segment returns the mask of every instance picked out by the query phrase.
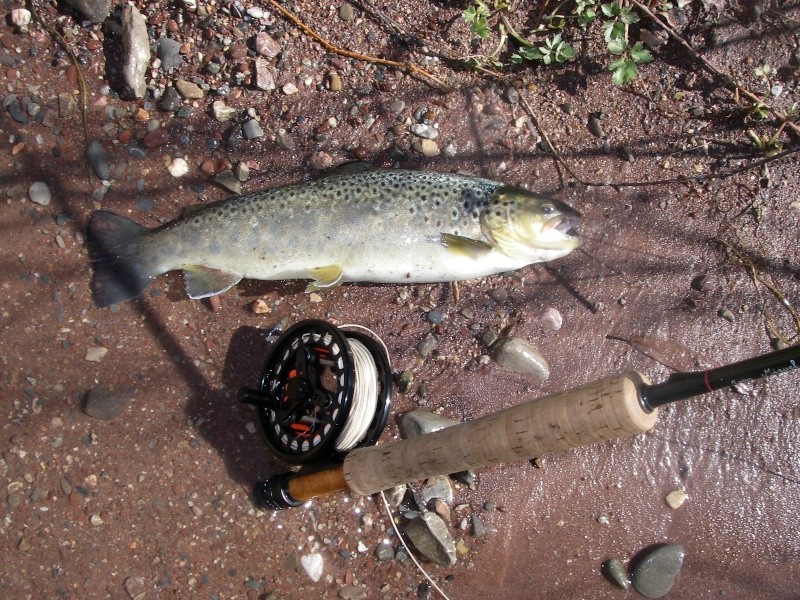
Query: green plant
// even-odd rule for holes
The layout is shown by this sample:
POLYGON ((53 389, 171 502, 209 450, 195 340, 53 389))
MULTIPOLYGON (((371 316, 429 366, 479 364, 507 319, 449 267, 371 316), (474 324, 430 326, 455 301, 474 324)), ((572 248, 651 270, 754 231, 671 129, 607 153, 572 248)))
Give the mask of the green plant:
POLYGON ((546 65, 565 62, 575 57, 577 53, 569 44, 562 40, 561 33, 552 35, 544 40, 544 44, 539 46, 529 45, 521 45, 518 51, 510 56, 510 60, 515 63, 519 64, 523 60, 540 61, 546 65))
POLYGON ((611 62, 607 67, 612 74, 612 82, 616 85, 623 85, 636 78, 638 72, 637 65, 647 63, 653 60, 652 54, 644 48, 641 42, 637 42, 634 46, 629 48, 625 39, 621 38, 612 39, 608 44, 608 50, 613 54, 620 57, 611 62))

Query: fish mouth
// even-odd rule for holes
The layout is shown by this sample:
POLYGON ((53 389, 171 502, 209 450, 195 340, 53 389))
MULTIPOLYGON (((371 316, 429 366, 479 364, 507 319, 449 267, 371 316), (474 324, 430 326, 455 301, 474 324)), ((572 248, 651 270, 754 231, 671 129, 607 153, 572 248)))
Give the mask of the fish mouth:
POLYGON ((547 231, 554 230, 569 238, 578 238, 578 229, 581 223, 581 216, 577 213, 572 214, 557 216, 550 219, 544 224, 543 231, 547 231))

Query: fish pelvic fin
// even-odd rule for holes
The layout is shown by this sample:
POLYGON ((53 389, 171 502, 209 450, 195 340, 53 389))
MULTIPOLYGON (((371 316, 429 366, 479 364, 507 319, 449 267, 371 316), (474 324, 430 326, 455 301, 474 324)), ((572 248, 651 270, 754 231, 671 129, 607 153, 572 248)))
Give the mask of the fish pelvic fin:
POLYGON ((343 271, 341 267, 336 264, 312 269, 309 272, 313 280, 307 287, 305 291, 309 292, 336 286, 341 283, 343 275, 343 271))
POLYGON ((142 260, 139 250, 139 240, 150 230, 127 218, 109 211, 100 210, 93 212, 88 223, 87 236, 87 243, 93 268, 91 287, 94 302, 97 307, 106 307, 133 299, 141 295, 154 277, 160 273, 153 272, 152 268, 142 260))
POLYGON ((453 253, 469 257, 475 259, 481 258, 493 250, 493 246, 485 242, 461 236, 445 233, 441 233, 441 244, 453 253))
POLYGON ((219 294, 229 289, 238 283, 242 278, 242 274, 208 267, 200 265, 185 265, 183 268, 184 278, 187 295, 192 299, 201 299, 219 294))

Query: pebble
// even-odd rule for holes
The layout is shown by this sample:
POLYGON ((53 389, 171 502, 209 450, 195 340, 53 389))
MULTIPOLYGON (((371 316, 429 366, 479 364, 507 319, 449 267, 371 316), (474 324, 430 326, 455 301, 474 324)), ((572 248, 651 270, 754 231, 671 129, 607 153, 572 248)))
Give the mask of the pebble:
POLYGON ((323 571, 323 558, 321 554, 317 553, 313 553, 311 554, 300 556, 300 565, 312 581, 316 582, 321 578, 323 571))
POLYGON ((181 43, 178 41, 163 35, 159 40, 157 50, 157 54, 161 62, 161 66, 164 71, 168 71, 180 67, 183 62, 183 58, 180 53, 181 43))
POLYGON ((140 576, 129 576, 124 580, 123 584, 126 592, 132 600, 136 600, 145 598, 147 593, 145 578, 140 576))
POLYGON ((234 108, 226 105, 224 101, 218 100, 213 102, 212 107, 212 111, 215 119, 219 122, 226 122, 236 117, 238 111, 234 108))
POLYGON ((160 110, 167 112, 173 112, 179 109, 182 105, 182 100, 180 95, 176 89, 172 86, 168 86, 164 91, 158 105, 160 110))
POLYGON ((664 544, 646 553, 633 569, 631 580, 635 589, 641 594, 649 598, 660 598, 667 594, 671 589, 682 566, 685 554, 684 549, 681 545, 673 544, 664 544))
POLYGON ((432 310, 426 313, 426 318, 429 322, 437 325, 443 323, 443 316, 440 312, 435 310, 432 310))
POLYGON ((134 98, 143 98, 147 89, 145 78, 146 72, 150 62, 151 55, 146 20, 136 7, 126 4, 122 11, 121 23, 122 27, 123 65, 123 78, 134 98))
POLYGON ((433 351, 437 347, 438 343, 437 339, 432 333, 428 333, 423 340, 418 343, 416 347, 419 354, 422 358, 427 358, 433 351))
POLYGON ((243 124, 242 129, 243 134, 245 138, 249 140, 254 139, 260 138, 264 135, 264 131, 256 120, 250 119, 243 124))
POLYGON ((149 132, 142 138, 142 142, 146 148, 151 149, 163 146, 169 142, 170 138, 168 132, 163 129, 156 129, 156 130, 149 132))
POLYGON ((51 200, 51 193, 49 187, 45 182, 38 181, 31 184, 29 188, 28 193, 30 200, 35 203, 44 206, 48 205, 51 200))
POLYGON ((451 504, 453 500, 453 491, 452 486, 448 477, 443 475, 430 478, 426 481, 422 491, 422 496, 425 503, 427 503, 434 499, 441 499, 451 504))
POLYGON ((103 421, 110 421, 118 417, 125 409, 128 405, 130 398, 123 394, 116 394, 102 386, 97 386, 92 388, 86 396, 86 400, 83 406, 83 412, 90 416, 103 421))
POLYGON ((398 378, 397 383, 398 388, 401 393, 406 393, 410 389, 414 379, 412 372, 408 370, 404 370, 398 378))
POLYGON ((274 77, 268 61, 262 58, 255 58, 255 84, 256 88, 265 91, 273 91, 276 87, 274 77))
POLYGON ((60 117, 67 117, 73 114, 77 108, 77 104, 73 95, 68 93, 59 93, 58 98, 58 113, 60 117))
POLYGON ((415 135, 419 137, 427 139, 432 140, 436 139, 439 135, 439 131, 434 127, 426 123, 415 123, 410 126, 410 131, 415 135))
POLYGON ((217 174, 214 179, 215 183, 223 187, 236 194, 241 194, 242 188, 241 183, 232 170, 226 169, 217 174))
POLYGON ((329 88, 331 92, 338 92, 342 90, 342 82, 341 78, 338 73, 333 72, 328 75, 329 88))
POLYGON ((454 542, 443 519, 434 513, 428 512, 413 520, 406 526, 405 533, 420 553, 430 561, 443 566, 453 566, 456 561, 456 551, 454 542))
POLYGON ((84 357, 85 360, 91 362, 100 362, 104 358, 108 351, 108 349, 104 347, 100 346, 97 346, 88 348, 84 357))
POLYGON ((183 98, 191 100, 197 100, 203 98, 204 94, 202 89, 195 83, 182 79, 177 79, 174 84, 175 88, 183 98))
POLYGON ((624 590, 630 589, 631 581, 622 562, 617 559, 611 559, 602 564, 601 569, 602 573, 610 582, 624 590))
POLYGON ((563 323, 563 319, 561 314, 556 308, 548 307, 541 312, 537 318, 537 321, 551 330, 556 331, 562 327, 563 323))
POLYGON ((477 539, 489 534, 497 532, 497 528, 490 524, 486 524, 476 513, 471 516, 472 528, 472 536, 477 539))
POLYGON ((23 31, 27 31, 27 28, 31 21, 32 16, 31 12, 27 9, 23 8, 17 8, 12 10, 11 11, 11 20, 12 24, 19 28, 23 31))
POLYGON ((185 159, 181 158, 175 158, 171 163, 168 169, 169 173, 174 177, 178 178, 188 173, 189 169, 188 164, 185 159))
POLYGON ((400 432, 403 438, 408 438, 431 433, 460 424, 460 422, 431 412, 414 410, 404 413, 401 417, 399 423, 400 432))
POLYGON ((352 5, 348 3, 343 3, 339 8, 338 12, 339 16, 342 21, 347 22, 354 20, 354 9, 352 5))
POLYGON ((426 157, 430 158, 440 155, 440 150, 438 144, 434 141, 430 139, 422 139, 417 146, 415 144, 415 148, 426 157))
POLYGON ((338 597, 343 600, 364 600, 368 597, 366 592, 363 587, 357 586, 345 586, 339 590, 338 597))
POLYGON ((95 23, 102 23, 110 15, 112 4, 112 0, 67 0, 65 3, 90 20, 95 23))
POLYGON ((605 133, 600 123, 599 117, 595 114, 590 114, 588 119, 587 126, 590 132, 593 135, 599 138, 605 137, 605 133))
POLYGON ((287 83, 281 88, 284 94, 288 95, 292 95, 297 93, 299 91, 295 84, 290 82, 288 83, 287 83))
POLYGON ((688 497, 686 493, 682 490, 677 489, 671 492, 666 495, 665 500, 666 504, 673 510, 679 508, 685 502, 688 497))
POLYGON ((722 308, 718 311, 718 315, 724 319, 729 322, 733 322, 735 319, 733 312, 726 308, 722 308))
POLYGON ((502 338, 494 344, 491 350, 491 357, 503 368, 512 372, 533 375, 545 381, 549 376, 549 367, 539 352, 523 339, 515 337, 502 338))
POLYGON ((265 32, 260 32, 254 37, 253 46, 257 54, 269 59, 275 58, 281 52, 281 47, 278 41, 265 32))
POLYGON ((333 164, 333 157, 329 154, 323 151, 319 151, 312 154, 310 158, 310 163, 313 168, 317 170, 324 170, 330 168, 333 164))
POLYGON ((276 141, 277 145, 283 149, 288 150, 294 150, 296 147, 296 143, 294 139, 290 133, 286 129, 280 128, 276 132, 276 141))
POLYGON ((16 99, 12 99, 14 100, 7 104, 7 109, 10 115, 15 122, 22 124, 28 124, 28 117, 22 109, 16 99))
POLYGON ((392 544, 387 540, 382 540, 376 548, 375 553, 376 558, 380 561, 384 561, 392 559, 394 556, 394 550, 392 544))

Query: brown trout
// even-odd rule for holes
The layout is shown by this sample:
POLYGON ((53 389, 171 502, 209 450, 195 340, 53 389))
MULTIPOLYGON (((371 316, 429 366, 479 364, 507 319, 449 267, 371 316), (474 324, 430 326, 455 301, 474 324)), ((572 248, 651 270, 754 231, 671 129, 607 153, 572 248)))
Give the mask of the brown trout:
POLYGON ((183 270, 188 297, 197 299, 222 293, 244 278, 265 280, 312 279, 309 289, 327 288, 343 282, 430 283, 477 278, 563 257, 580 245, 576 230, 581 215, 562 202, 498 182, 463 175, 403 170, 350 170, 315 180, 256 192, 213 203, 161 227, 149 229, 115 213, 99 210, 91 215, 87 236, 94 272, 91 286, 95 305, 102 307, 137 298, 155 277, 171 270, 183 270))

